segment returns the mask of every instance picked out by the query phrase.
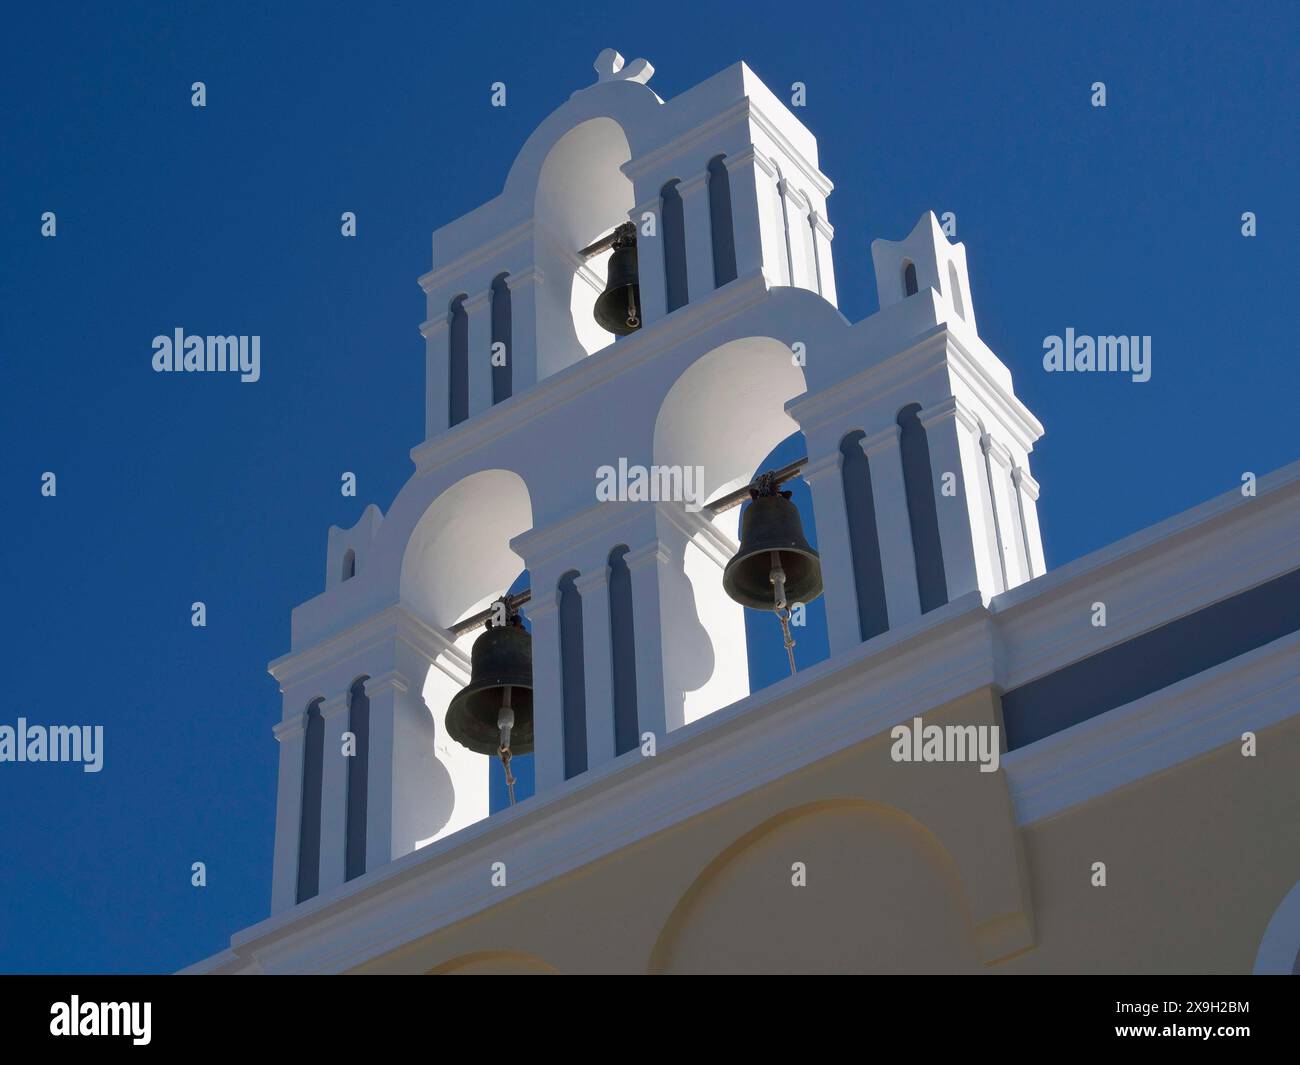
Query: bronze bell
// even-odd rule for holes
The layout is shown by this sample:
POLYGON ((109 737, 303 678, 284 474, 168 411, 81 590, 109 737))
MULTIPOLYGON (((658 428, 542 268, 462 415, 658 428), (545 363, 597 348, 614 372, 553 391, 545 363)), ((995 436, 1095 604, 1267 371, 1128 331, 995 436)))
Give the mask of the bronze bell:
POLYGON ((806 541, 797 507, 791 501, 791 491, 779 491, 777 482, 767 473, 756 480, 750 490, 751 500, 742 517, 740 548, 724 569, 723 588, 731 598, 746 607, 769 611, 795 603, 807 603, 821 594, 823 587, 819 555, 806 541), (783 584, 783 602, 777 598, 783 584))
POLYGON ((632 222, 626 222, 616 228, 612 243, 613 251, 608 264, 606 288, 596 300, 593 313, 596 321, 602 328, 619 336, 625 336, 640 328, 641 322, 638 265, 636 247, 636 229, 632 222))
POLYGON ((497 756, 504 745, 515 755, 530 753, 534 745, 532 685, 531 638, 515 610, 508 608, 506 624, 494 625, 489 619, 486 630, 475 640, 471 650, 471 681, 451 699, 445 718, 447 731, 455 740, 476 753, 497 756))

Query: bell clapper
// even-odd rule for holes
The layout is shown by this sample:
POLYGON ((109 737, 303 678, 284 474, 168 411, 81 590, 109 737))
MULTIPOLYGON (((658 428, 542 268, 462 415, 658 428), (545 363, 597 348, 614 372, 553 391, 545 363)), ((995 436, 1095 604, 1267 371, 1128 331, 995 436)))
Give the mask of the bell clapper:
POLYGON ((504 769, 510 805, 515 805, 514 783, 515 779, 511 772, 510 734, 515 722, 515 716, 511 704, 511 687, 507 685, 502 690, 502 705, 498 715, 498 726, 500 734, 500 742, 499 755, 504 769))
POLYGON ((770 580, 774 587, 774 604, 773 609, 781 625, 784 644, 788 657, 791 674, 796 674, 796 666, 793 651, 795 644, 789 626, 790 613, 786 599, 785 583, 786 577, 781 561, 780 552, 773 549, 770 553, 771 563, 770 580))

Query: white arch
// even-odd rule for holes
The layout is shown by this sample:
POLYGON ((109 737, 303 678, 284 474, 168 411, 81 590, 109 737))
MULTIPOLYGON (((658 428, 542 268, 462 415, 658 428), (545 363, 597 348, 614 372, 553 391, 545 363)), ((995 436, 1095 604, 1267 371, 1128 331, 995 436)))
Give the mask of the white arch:
MULTIPOLYGON (((705 501, 749 482, 758 464, 782 441, 800 428, 784 411, 784 403, 805 391, 804 376, 787 344, 765 335, 734 339, 707 351, 682 372, 665 396, 655 419, 652 463, 660 467, 702 468, 705 501)), ((750 692, 743 608, 728 598, 721 582, 724 566, 735 549, 739 507, 725 512, 709 522, 677 505, 661 505, 658 524, 659 538, 673 561, 660 572, 667 722, 670 729, 697 719, 747 696, 750 692)))
POLYGON ((537 371, 539 381, 611 343, 615 337, 595 323, 591 309, 604 287, 610 251, 584 262, 576 252, 626 220, 636 201, 633 184, 620 169, 631 157, 631 148, 621 125, 610 117, 595 117, 578 124, 557 140, 548 153, 538 175, 534 205, 534 257, 543 282, 537 293, 537 371))
POLYGON ((524 563, 510 547, 509 541, 532 526, 532 509, 528 488, 519 474, 501 468, 472 473, 445 490, 430 504, 412 530, 403 552, 399 585, 401 603, 430 624, 445 629, 502 593, 517 576, 524 563))
POLYGON ((800 428, 784 409, 785 403, 806 391, 804 375, 789 346, 771 337, 756 336, 732 340, 705 353, 681 374, 665 396, 655 421, 653 453, 657 465, 703 466, 707 499, 748 482, 758 464, 780 443, 800 428))

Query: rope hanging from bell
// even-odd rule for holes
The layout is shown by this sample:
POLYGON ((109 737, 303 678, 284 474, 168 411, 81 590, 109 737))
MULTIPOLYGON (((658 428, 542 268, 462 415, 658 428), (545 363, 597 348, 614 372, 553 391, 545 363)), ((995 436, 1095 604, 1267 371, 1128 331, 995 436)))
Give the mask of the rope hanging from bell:
POLYGON ((779 488, 782 482, 776 472, 768 471, 755 478, 749 489, 750 503, 742 515, 740 547, 724 571, 723 584, 728 595, 743 606, 773 612, 781 625, 782 636, 792 676, 796 671, 790 622, 792 614, 789 603, 807 603, 822 593, 822 580, 819 557, 806 539, 797 507, 791 502, 792 492, 779 488))
POLYGON ((452 738, 474 752, 500 758, 504 769, 510 804, 515 805, 515 779, 511 769, 512 755, 532 752, 534 740, 532 690, 531 637, 523 625, 514 597, 505 596, 496 601, 486 620, 485 631, 476 639, 471 651, 471 680, 451 701, 445 721, 447 731, 452 738))
POLYGON ((515 716, 511 704, 511 687, 505 686, 502 693, 502 704, 498 716, 498 723, 500 742, 498 753, 503 766, 510 805, 515 805, 515 796, 514 789, 515 779, 512 774, 510 764, 511 760, 510 741, 511 731, 515 722, 515 716))

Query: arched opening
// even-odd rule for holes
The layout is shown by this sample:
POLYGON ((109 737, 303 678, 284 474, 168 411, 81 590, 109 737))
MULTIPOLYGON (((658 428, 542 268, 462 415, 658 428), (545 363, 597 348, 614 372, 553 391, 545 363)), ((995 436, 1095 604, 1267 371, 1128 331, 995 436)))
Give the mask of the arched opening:
POLYGON ((577 571, 568 571, 558 582, 559 606, 564 766, 565 780, 586 771, 587 764, 584 640, 581 595, 576 586, 577 571))
POLYGON ((686 242, 683 204, 677 187, 680 182, 673 178, 661 188, 661 228, 664 256, 666 309, 669 313, 687 304, 689 299, 688 287, 686 242))
POLYGON ((356 555, 354 549, 350 548, 345 551, 342 561, 342 566, 341 579, 344 581, 348 580, 355 576, 356 572, 356 555))
POLYGON ((538 381, 611 344, 615 337, 596 323, 592 312, 597 296, 604 290, 610 251, 583 262, 576 253, 627 220, 635 202, 634 186, 620 168, 632 157, 624 131, 613 119, 604 117, 589 119, 565 133, 549 150, 539 173, 534 204, 534 261, 545 283, 537 287, 536 322, 538 381))
MULTIPOLYGON (((785 412, 785 403, 805 391, 804 375, 787 345, 772 337, 748 337, 729 342, 703 354, 672 385, 655 420, 653 462, 661 468, 697 471, 704 500, 713 500, 748 483, 763 462, 799 427, 785 412)), ((745 611, 724 593, 721 574, 736 548, 740 507, 713 516, 708 510, 692 512, 680 504, 659 504, 656 516, 658 536, 670 560, 660 567, 661 631, 665 670, 665 716, 670 730, 744 698, 751 691, 745 611)))
POLYGON ((449 425, 454 426, 465 420, 469 412, 469 360, 468 315, 464 307, 465 294, 456 297, 449 306, 448 350, 449 366, 449 425))
POLYGON ((729 176, 723 154, 711 159, 708 165, 708 190, 715 287, 720 287, 737 278, 737 270, 729 176))
POLYGON ((503 273, 494 278, 491 287, 491 359, 492 401, 494 405, 510 397, 512 393, 512 315, 511 294, 507 279, 508 275, 503 273))
POLYGON ((619 755, 639 746, 639 734, 636 684, 634 620, 631 573, 626 561, 628 545, 619 545, 612 550, 608 559, 609 572, 608 587, 610 613, 611 651, 615 753, 619 755))
POLYGON ((900 449, 917 578, 920 609, 924 614, 947 603, 946 578, 934 491, 934 482, 925 428, 919 418, 920 404, 913 403, 903 408, 896 419, 900 428, 900 449))
POLYGON ((369 758, 369 699, 365 690, 366 677, 360 677, 352 684, 349 691, 349 711, 348 730, 354 735, 355 753, 348 759, 345 846, 345 879, 350 880, 363 875, 366 871, 369 758))
POLYGON ((915 265, 911 260, 905 260, 903 265, 902 276, 903 294, 905 298, 918 293, 918 288, 917 275, 915 265))
MULTIPOLYGON (((429 504, 411 532, 400 564, 400 604, 435 629, 449 631, 460 621, 479 612, 508 590, 518 591, 527 584, 522 558, 509 546, 512 539, 532 527, 532 509, 528 489, 521 477, 512 471, 496 469, 477 472, 448 487, 429 504)), ((487 816, 491 809, 505 806, 504 783, 500 781, 500 805, 493 807, 500 767, 498 760, 474 753, 448 737, 445 727, 446 712, 451 700, 468 681, 471 645, 484 631, 480 628, 455 639, 455 647, 438 655, 421 681, 421 697, 431 716, 436 760, 427 770, 427 794, 420 796, 418 847, 452 833, 487 816)), ((517 795, 532 794, 532 756, 519 756, 511 765, 518 780, 517 795)))
POLYGON ((324 725, 320 710, 321 699, 316 699, 306 709, 297 884, 296 901, 300 903, 315 896, 319 890, 319 874, 324 741, 324 725))
POLYGON ((962 319, 966 317, 962 290, 957 271, 953 262, 948 262, 948 275, 951 298, 956 312, 962 319))
POLYGON ((884 578, 869 461, 860 444, 866 434, 859 429, 844 436, 840 446, 842 461, 842 483, 848 526, 861 640, 865 641, 887 630, 889 626, 884 578))

